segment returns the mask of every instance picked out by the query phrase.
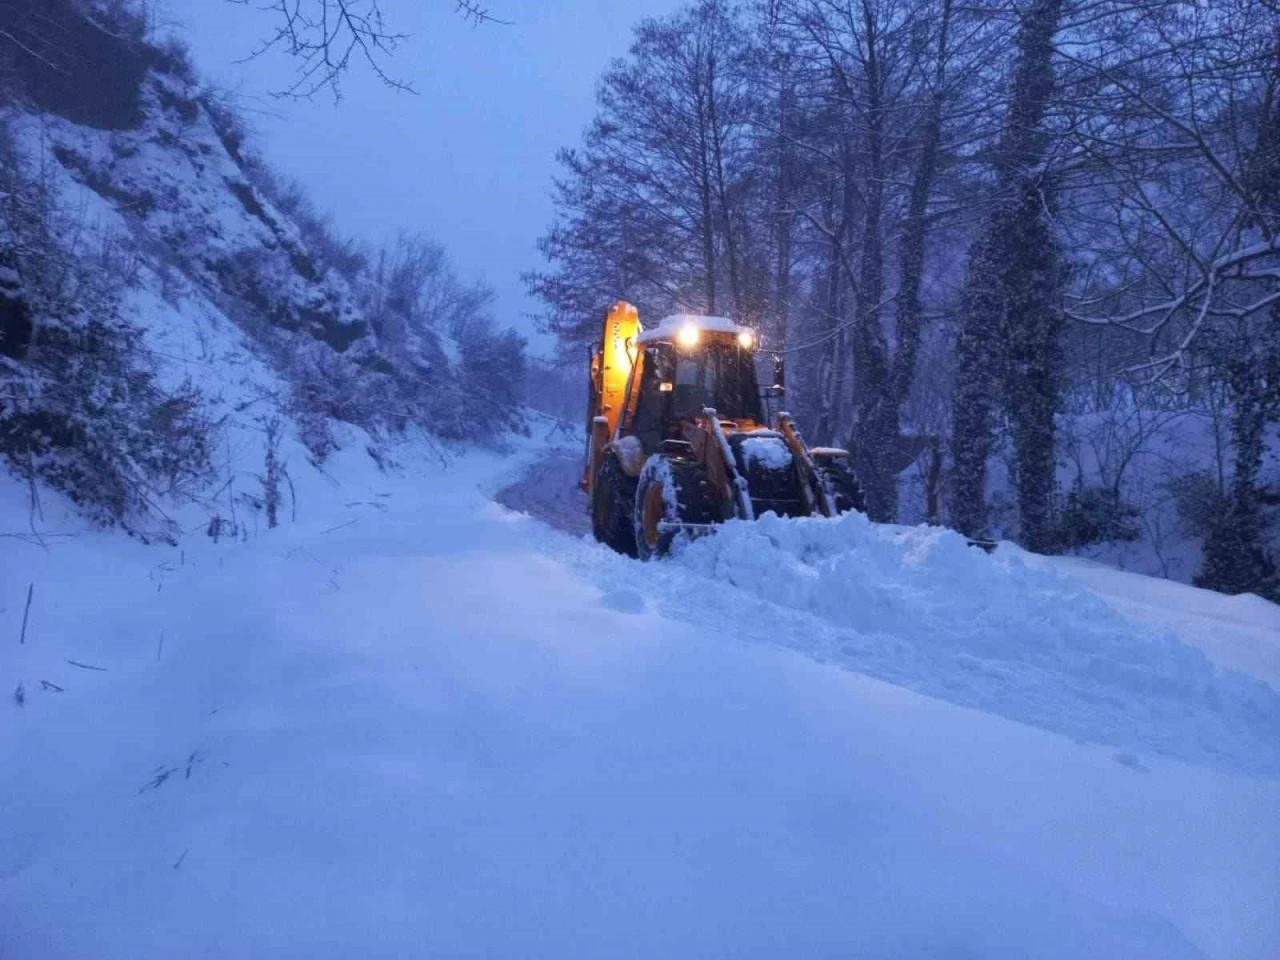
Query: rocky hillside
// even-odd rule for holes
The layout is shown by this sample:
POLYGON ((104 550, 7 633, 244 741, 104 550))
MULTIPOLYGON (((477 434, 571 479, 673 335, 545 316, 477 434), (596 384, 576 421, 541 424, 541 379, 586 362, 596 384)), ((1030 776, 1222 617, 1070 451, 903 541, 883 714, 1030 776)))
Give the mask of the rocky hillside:
POLYGON ((423 429, 442 439, 488 439, 516 424, 524 343, 479 313, 439 328, 384 271, 370 268, 373 258, 339 237, 284 188, 250 147, 238 116, 203 86, 183 49, 152 43, 143 17, 127 2, 19 0, 0 8, 0 455, 25 481, 59 488, 97 520, 164 535, 165 501, 201 496, 229 480, 226 430, 246 425, 276 444, 282 433, 296 435, 319 463, 339 444, 344 422, 370 434, 372 451, 410 430, 423 429))

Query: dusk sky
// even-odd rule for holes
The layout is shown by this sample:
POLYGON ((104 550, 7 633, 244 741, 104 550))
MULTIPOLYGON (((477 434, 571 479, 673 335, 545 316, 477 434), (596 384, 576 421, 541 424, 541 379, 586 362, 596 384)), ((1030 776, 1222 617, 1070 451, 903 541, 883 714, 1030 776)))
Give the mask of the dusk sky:
MULTIPOLYGON (((319 209, 332 213, 341 231, 372 242, 392 238, 400 230, 423 231, 445 244, 464 280, 483 279, 497 290, 496 319, 532 335, 526 315, 538 306, 525 293, 519 274, 541 263, 534 244, 551 219, 550 189, 556 149, 577 143, 593 112, 596 81, 611 59, 626 53, 636 21, 677 9, 680 0, 490 0, 490 13, 513 23, 472 26, 456 14, 454 0, 382 0, 390 24, 414 36, 386 63, 391 74, 412 83, 418 94, 397 93, 383 86, 362 63, 355 64, 344 85, 345 100, 336 106, 328 93, 298 104, 269 96, 291 83, 296 63, 277 52, 248 63, 238 63, 268 35, 277 21, 256 2, 244 7, 225 0, 170 0, 168 15, 186 34, 202 74, 234 92, 255 127, 259 146, 275 167, 307 184, 319 209)), ((530 343, 539 353, 547 349, 546 339, 534 336, 530 343)))

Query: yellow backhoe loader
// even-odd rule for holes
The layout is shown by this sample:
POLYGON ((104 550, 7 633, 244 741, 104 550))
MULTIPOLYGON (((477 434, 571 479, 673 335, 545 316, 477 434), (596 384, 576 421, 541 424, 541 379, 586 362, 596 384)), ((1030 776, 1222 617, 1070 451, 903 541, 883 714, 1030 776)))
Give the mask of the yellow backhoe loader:
POLYGON ((587 446, 581 486, 587 493, 595 538, 622 553, 649 559, 666 554, 678 536, 696 537, 733 518, 752 520, 768 511, 787 517, 830 516, 863 508, 862 494, 845 450, 807 447, 788 413, 778 413, 771 426, 765 423, 765 399, 783 396, 781 359, 774 360, 774 383, 763 392, 757 382, 755 332, 720 317, 681 315, 669 317, 650 330, 642 330, 636 307, 619 301, 607 313, 600 343, 591 350, 587 446))

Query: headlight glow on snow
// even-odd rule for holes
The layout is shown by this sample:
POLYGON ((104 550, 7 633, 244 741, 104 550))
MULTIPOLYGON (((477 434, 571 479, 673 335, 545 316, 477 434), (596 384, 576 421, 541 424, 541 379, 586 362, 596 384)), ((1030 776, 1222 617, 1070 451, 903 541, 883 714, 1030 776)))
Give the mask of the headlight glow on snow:
POLYGON ((738 334, 737 340, 740 347, 744 349, 753 349, 755 342, 754 334, 750 331, 744 330, 738 334))
POLYGON ((698 328, 691 324, 687 324, 680 329, 677 335, 677 341, 680 346, 689 349, 697 346, 700 339, 700 332, 698 328))

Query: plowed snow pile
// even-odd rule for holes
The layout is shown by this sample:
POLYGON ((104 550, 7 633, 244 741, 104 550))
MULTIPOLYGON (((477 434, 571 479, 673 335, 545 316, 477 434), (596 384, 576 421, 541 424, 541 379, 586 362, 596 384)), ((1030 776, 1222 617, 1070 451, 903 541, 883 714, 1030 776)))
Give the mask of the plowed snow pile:
POLYGON ((780 606, 812 615, 810 631, 758 609, 751 618, 754 633, 775 625, 777 641, 931 694, 1085 739, 1270 775, 1280 773, 1280 696, 1269 685, 1244 674, 1219 672, 1201 650, 1179 641, 1174 635, 1127 621, 1071 577, 1026 565, 1016 548, 1004 547, 996 558, 970 547, 958 534, 939 528, 874 525, 856 513, 834 520, 784 520, 770 514, 754 523, 732 522, 712 537, 701 538, 677 554, 676 565, 780 606))

